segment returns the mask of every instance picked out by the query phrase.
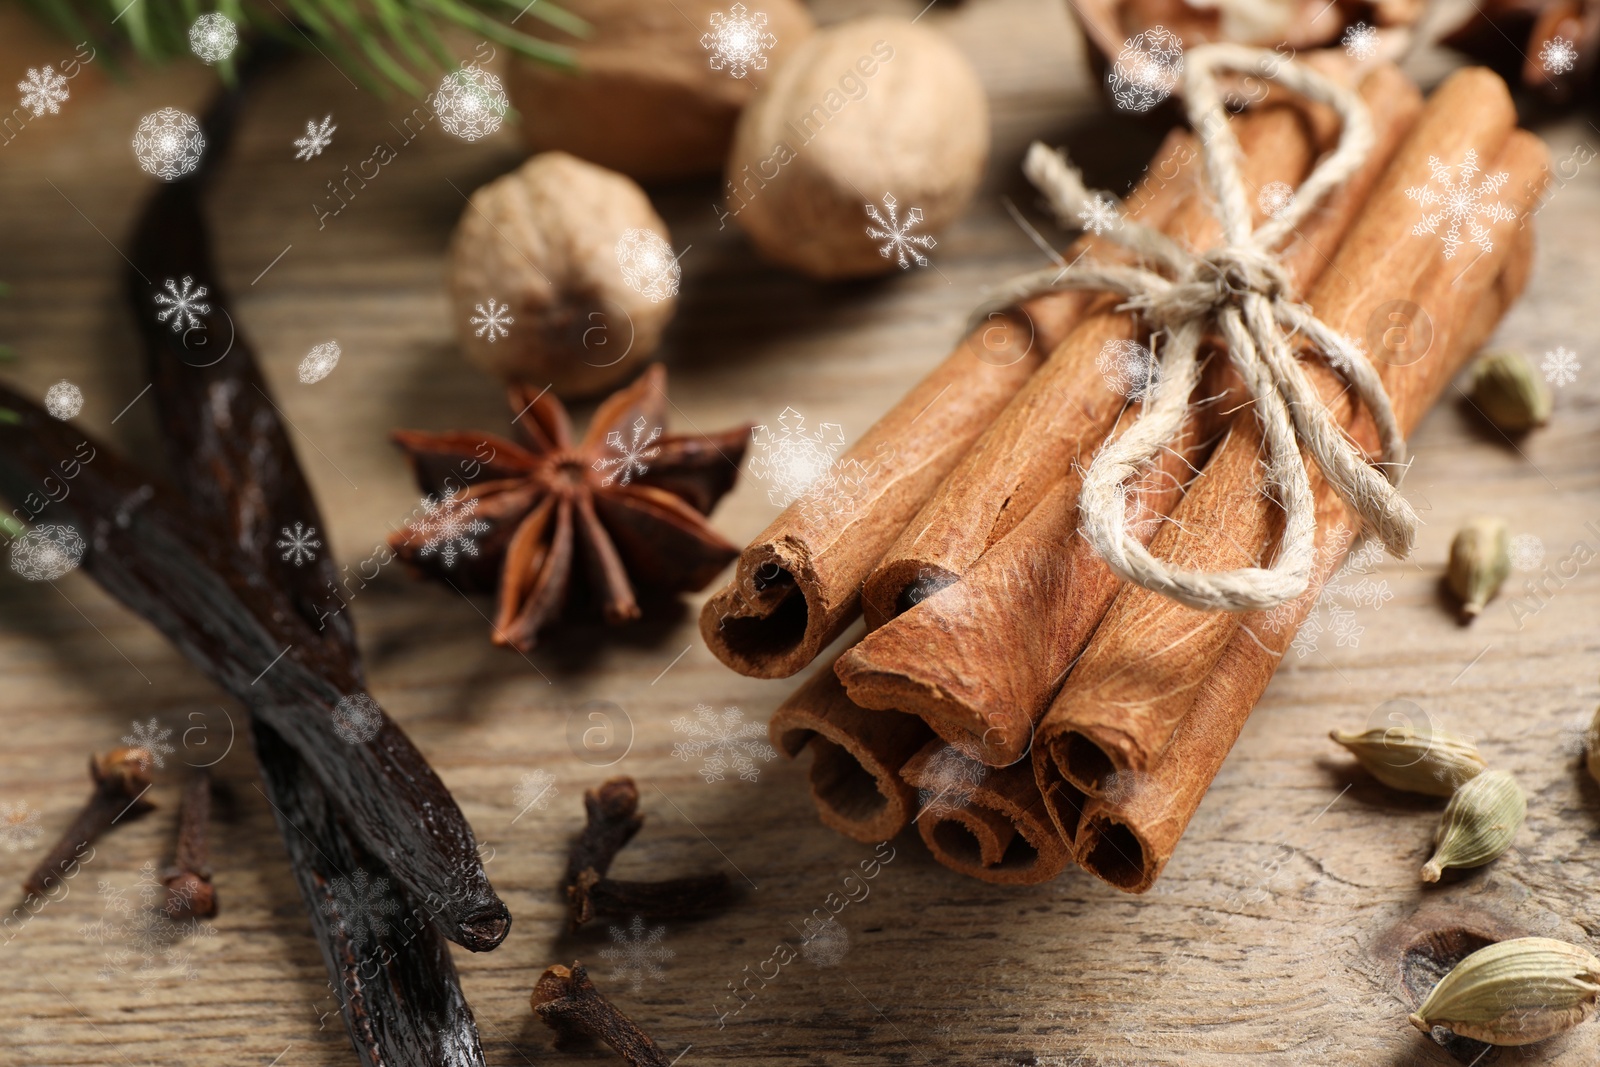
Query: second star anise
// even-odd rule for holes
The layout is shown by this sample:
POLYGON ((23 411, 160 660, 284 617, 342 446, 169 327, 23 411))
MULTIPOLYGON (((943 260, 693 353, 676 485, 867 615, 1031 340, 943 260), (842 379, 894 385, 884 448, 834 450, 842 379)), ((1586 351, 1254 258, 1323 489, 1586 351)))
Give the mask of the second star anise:
POLYGON ((665 370, 654 364, 635 383, 602 402, 582 440, 574 444, 567 410, 553 394, 514 384, 508 394, 522 443, 481 431, 395 431, 391 436, 407 455, 426 500, 427 515, 398 530, 388 541, 395 554, 415 569, 443 577, 462 590, 499 589, 492 641, 526 651, 534 646, 539 631, 562 616, 578 586, 608 622, 618 623, 639 617, 638 592, 672 594, 703 589, 740 551, 710 527, 704 517, 734 483, 751 433, 749 425, 710 436, 665 435, 665 370))

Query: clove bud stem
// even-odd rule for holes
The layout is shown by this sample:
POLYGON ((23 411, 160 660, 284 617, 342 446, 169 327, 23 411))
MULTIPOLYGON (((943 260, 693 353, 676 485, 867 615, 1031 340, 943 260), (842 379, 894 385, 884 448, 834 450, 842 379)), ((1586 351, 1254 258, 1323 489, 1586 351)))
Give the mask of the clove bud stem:
POLYGON ((90 756, 89 768, 94 787, 88 801, 61 838, 22 884, 28 893, 42 896, 50 884, 61 877, 78 860, 78 851, 124 818, 137 818, 154 809, 155 805, 142 798, 151 785, 149 773, 151 754, 142 747, 123 747, 100 757, 90 756))
POLYGON ((562 1050, 586 1038, 598 1039, 612 1048, 632 1067, 669 1067, 669 1061, 657 1044, 595 988, 581 962, 575 960, 572 966, 552 965, 539 977, 530 998, 533 1011, 556 1033, 555 1046, 562 1050))
POLYGON ((167 890, 165 913, 174 919, 211 918, 217 914, 218 904, 212 883, 209 862, 208 828, 211 804, 211 783, 209 771, 202 769, 189 782, 180 803, 179 826, 174 862, 162 877, 167 890))

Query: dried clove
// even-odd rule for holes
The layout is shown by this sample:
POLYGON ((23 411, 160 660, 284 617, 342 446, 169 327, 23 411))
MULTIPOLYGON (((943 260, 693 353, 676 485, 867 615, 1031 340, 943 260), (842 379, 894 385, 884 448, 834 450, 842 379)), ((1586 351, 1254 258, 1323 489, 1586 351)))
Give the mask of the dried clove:
POLYGON ((587 1039, 598 1039, 612 1048, 632 1067, 669 1067, 669 1061, 658 1045, 595 988, 581 962, 575 960, 571 968, 557 964, 546 969, 534 987, 530 1000, 534 1012, 556 1033, 555 1046, 559 1051, 587 1039))
POLYGON ((584 798, 587 820, 584 830, 572 843, 563 887, 573 927, 579 927, 599 916, 636 915, 646 918, 678 917, 723 908, 733 901, 733 889, 725 873, 652 881, 630 881, 607 878, 607 873, 618 852, 637 834, 645 819, 638 813, 639 791, 632 777, 622 776, 608 780, 596 790, 587 790, 584 798))
POLYGON ((164 910, 172 919, 211 918, 217 914, 218 904, 212 883, 209 862, 208 828, 211 805, 211 781, 209 771, 202 769, 190 779, 180 803, 178 835, 173 865, 163 874, 162 880, 168 892, 164 910))
POLYGON ((24 881, 23 889, 39 896, 81 858, 77 852, 120 821, 137 818, 155 809, 154 803, 142 799, 152 784, 149 774, 151 755, 145 748, 124 747, 113 750, 103 757, 90 757, 89 768, 94 787, 87 803, 58 842, 24 881))

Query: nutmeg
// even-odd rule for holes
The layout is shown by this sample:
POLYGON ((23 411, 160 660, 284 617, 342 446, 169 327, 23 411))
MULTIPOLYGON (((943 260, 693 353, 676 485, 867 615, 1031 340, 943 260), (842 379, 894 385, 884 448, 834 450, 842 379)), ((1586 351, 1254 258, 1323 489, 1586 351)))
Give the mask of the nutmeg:
POLYGON ((726 172, 726 207, 764 258, 820 279, 872 276, 923 260, 934 236, 964 211, 981 178, 989 146, 987 100, 974 70, 960 52, 938 32, 900 19, 871 16, 819 30, 782 63, 741 115, 726 172), (869 235, 869 230, 921 239, 918 244, 869 235))
POLYGON ((679 273, 666 226, 640 187, 629 178, 559 151, 535 156, 518 169, 475 191, 452 236, 448 267, 453 319, 465 354, 472 363, 506 380, 551 386, 563 398, 593 394, 634 375, 656 348, 674 309, 679 273))
POLYGON ((594 32, 582 42, 560 41, 576 55, 577 69, 569 72, 526 57, 513 57, 507 71, 507 90, 521 114, 522 133, 532 151, 563 150, 642 180, 714 173, 724 164, 739 112, 785 57, 815 30, 809 10, 798 0, 750 0, 750 7, 725 0, 562 0, 560 6, 590 23, 594 32))

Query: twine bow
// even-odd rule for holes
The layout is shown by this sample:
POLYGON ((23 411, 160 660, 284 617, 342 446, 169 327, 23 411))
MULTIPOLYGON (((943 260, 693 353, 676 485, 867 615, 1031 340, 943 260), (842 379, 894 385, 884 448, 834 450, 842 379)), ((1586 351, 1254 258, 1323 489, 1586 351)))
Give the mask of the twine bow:
MULTIPOLYGON (((1102 236, 1131 249, 1146 266, 1088 262, 1034 272, 1007 285, 973 315, 974 322, 1027 296, 1067 288, 1115 291, 1160 334, 1156 381, 1133 425, 1099 449, 1084 477, 1079 509, 1081 530, 1112 570, 1122 578, 1197 608, 1234 611, 1266 609, 1294 600, 1307 589, 1315 559, 1314 499, 1300 447, 1313 457, 1326 479, 1397 558, 1410 554, 1417 518, 1394 484, 1402 468, 1406 444, 1378 374, 1357 343, 1326 326, 1296 299, 1275 250, 1319 203, 1362 165, 1374 142, 1369 113, 1360 97, 1309 68, 1266 51, 1234 45, 1204 45, 1186 55, 1185 92, 1189 122, 1201 134, 1204 171, 1223 234, 1221 245, 1197 256, 1164 234, 1126 218, 1102 236), (1172 567, 1154 556, 1126 529, 1127 482, 1179 434, 1200 372, 1199 345, 1213 324, 1225 342, 1229 358, 1253 399, 1266 449, 1265 490, 1287 513, 1280 546, 1271 566, 1209 572, 1172 567), (1224 110, 1216 76, 1222 70, 1264 76, 1335 110, 1343 122, 1339 144, 1302 184, 1287 209, 1252 231, 1249 201, 1240 173, 1241 150, 1224 110), (1305 339, 1346 379, 1376 423, 1382 450, 1381 474, 1331 416, 1289 345, 1295 334, 1305 339)), ((1074 228, 1094 199, 1064 156, 1035 142, 1024 163, 1025 174, 1049 199, 1056 214, 1074 228)))

